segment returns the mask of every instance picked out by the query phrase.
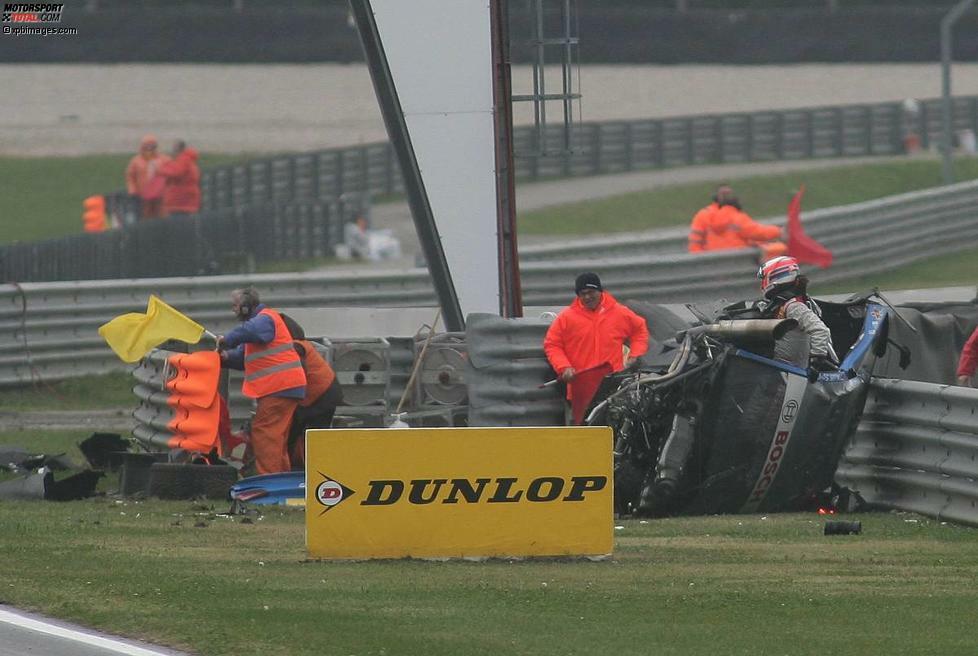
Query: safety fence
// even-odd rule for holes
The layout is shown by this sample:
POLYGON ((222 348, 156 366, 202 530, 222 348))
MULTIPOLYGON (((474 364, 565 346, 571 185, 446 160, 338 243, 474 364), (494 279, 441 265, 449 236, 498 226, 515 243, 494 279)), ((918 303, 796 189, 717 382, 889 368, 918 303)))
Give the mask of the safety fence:
MULTIPOLYGON (((97 327, 120 313, 142 311, 150 294, 155 294, 216 332, 230 327, 229 292, 245 284, 253 285, 276 307, 384 307, 435 306, 433 285, 425 269, 379 272, 329 272, 15 284, 0 285, 0 385, 23 385, 39 379, 56 380, 121 369, 121 365, 96 333, 97 327)), ((918 259, 967 247, 978 234, 973 209, 978 201, 978 182, 972 182, 815 212, 802 216, 808 231, 834 249, 837 262, 829 270, 811 272, 816 282, 862 276, 884 271, 918 259)), ((596 270, 615 296, 662 303, 754 297, 757 291, 755 254, 748 251, 725 251, 701 254, 637 254, 624 248, 619 252, 599 247, 606 260, 574 259, 522 263, 523 302, 529 306, 559 306, 568 302, 572 280, 582 270, 596 270)))
POLYGON ((939 519, 978 526, 978 410, 978 389, 890 379, 874 379, 862 420, 843 456, 836 474, 836 482, 857 492, 867 502, 875 507, 911 511, 939 519))
POLYGON ((165 277, 251 271, 261 263, 333 256, 335 247, 343 242, 344 225, 363 209, 358 198, 352 205, 343 201, 268 202, 244 207, 208 211, 191 216, 142 221, 125 229, 76 235, 37 242, 0 246, 0 278, 10 281, 43 281, 165 277))
MULTIPOLYGON (((939 142, 941 131, 939 99, 921 100, 918 111, 908 114, 900 102, 882 103, 607 122, 586 122, 575 127, 573 152, 564 156, 564 126, 550 125, 542 135, 531 125, 514 129, 517 179, 524 181, 617 173, 637 170, 705 164, 904 154, 907 135, 916 135, 924 149, 939 142)), ((202 212, 270 203, 317 199, 334 200, 348 194, 382 196, 403 192, 403 179, 390 143, 377 143, 274 157, 205 170, 201 173, 202 212)), ((978 96, 953 98, 953 129, 978 131, 978 96)), ((110 214, 125 215, 132 212, 129 198, 123 191, 106 195, 110 214)))

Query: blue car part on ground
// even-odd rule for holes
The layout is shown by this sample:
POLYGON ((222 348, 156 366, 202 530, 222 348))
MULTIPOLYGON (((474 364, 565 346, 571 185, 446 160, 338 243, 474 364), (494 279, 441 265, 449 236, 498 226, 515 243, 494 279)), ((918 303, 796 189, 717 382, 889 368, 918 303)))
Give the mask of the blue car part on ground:
POLYGON ((260 505, 304 505, 305 499, 305 473, 300 471, 253 476, 240 480, 230 488, 229 494, 231 501, 260 505))

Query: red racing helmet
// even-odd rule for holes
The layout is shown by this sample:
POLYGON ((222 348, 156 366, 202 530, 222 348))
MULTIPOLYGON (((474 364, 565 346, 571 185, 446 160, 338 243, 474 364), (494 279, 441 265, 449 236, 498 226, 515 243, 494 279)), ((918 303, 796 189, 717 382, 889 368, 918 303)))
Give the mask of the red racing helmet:
POLYGON ((794 257, 786 256, 780 256, 771 259, 764 263, 758 270, 757 277, 761 279, 761 292, 766 295, 772 289, 783 284, 795 281, 800 274, 800 270, 798 262, 794 257))

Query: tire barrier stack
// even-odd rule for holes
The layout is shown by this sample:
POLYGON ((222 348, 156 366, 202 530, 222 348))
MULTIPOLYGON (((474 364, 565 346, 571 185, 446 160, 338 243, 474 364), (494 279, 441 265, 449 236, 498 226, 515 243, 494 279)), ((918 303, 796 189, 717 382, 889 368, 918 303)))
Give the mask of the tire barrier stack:
POLYGON ((870 506, 915 512, 938 519, 978 526, 978 389, 967 388, 892 379, 874 379, 861 422, 842 459, 836 474, 836 482, 858 493, 870 506))
POLYGON ((133 413, 136 424, 132 434, 143 444, 152 449, 182 449, 192 451, 208 452, 216 440, 220 411, 219 393, 220 361, 215 351, 197 351, 193 353, 179 353, 155 348, 140 363, 133 372, 136 383, 132 391, 141 402, 133 413))

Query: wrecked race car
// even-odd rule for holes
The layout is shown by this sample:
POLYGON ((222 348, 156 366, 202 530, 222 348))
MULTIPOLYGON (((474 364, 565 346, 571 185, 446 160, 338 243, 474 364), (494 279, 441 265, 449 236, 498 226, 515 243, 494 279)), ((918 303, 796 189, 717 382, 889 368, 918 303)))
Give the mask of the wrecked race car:
MULTIPOLYGON (((791 319, 763 319, 759 303, 742 303, 725 307, 711 316, 689 306, 702 323, 679 331, 675 340, 659 343, 638 369, 607 376, 592 401, 586 424, 611 426, 614 430, 615 508, 620 515, 666 516, 670 515, 796 511, 811 508, 815 498, 830 486, 841 453, 859 421, 876 359, 886 352, 889 312, 882 299, 868 295, 837 304, 816 300, 831 334, 835 353, 843 354, 837 370, 817 371, 808 367, 808 344, 791 319)), ((655 305, 629 304, 638 314, 660 313, 655 305)), ((661 324, 661 316, 648 321, 661 324)))

